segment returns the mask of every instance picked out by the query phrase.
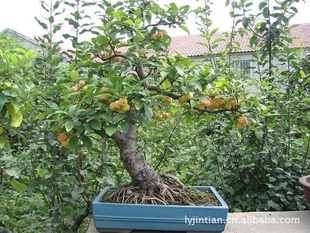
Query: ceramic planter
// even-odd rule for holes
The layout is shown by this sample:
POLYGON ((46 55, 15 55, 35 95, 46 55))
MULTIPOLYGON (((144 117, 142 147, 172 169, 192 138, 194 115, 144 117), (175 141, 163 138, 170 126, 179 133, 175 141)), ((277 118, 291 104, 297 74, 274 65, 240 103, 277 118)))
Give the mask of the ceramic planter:
POLYGON ((211 186, 194 187, 199 190, 208 190, 213 193, 221 204, 221 206, 192 206, 170 205, 131 204, 109 203, 104 203, 100 201, 107 191, 114 188, 112 187, 105 187, 92 203, 93 217, 94 227, 100 232, 129 232, 132 230, 148 230, 169 231, 206 232, 220 232, 224 231, 228 213, 228 206, 216 190, 211 186))
POLYGON ((308 203, 309 202, 310 204, 310 175, 306 176, 304 176, 299 178, 299 183, 303 186, 305 197, 308 203))

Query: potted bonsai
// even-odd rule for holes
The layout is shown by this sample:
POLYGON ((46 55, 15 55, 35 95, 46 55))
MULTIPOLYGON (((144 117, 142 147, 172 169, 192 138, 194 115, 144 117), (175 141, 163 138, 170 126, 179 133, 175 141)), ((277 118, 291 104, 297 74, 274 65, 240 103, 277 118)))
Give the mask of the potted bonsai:
MULTIPOLYGON (((89 41, 80 41, 79 36, 65 36, 72 38, 74 49, 67 54, 73 55, 70 65, 70 78, 59 79, 58 84, 63 87, 58 103, 53 103, 48 113, 61 146, 74 149, 79 145, 90 147, 93 139, 107 138, 114 141, 119 150, 120 158, 132 181, 122 186, 104 189, 93 202, 93 215, 95 227, 101 230, 120 229, 211 231, 223 231, 226 223, 228 208, 225 202, 213 187, 187 187, 174 176, 158 173, 146 160, 137 146, 137 132, 140 125, 147 127, 150 121, 165 121, 172 117, 171 108, 184 108, 189 116, 194 113, 205 114, 221 114, 233 127, 242 128, 248 124, 247 117, 241 111, 242 106, 248 103, 243 97, 242 102, 238 97, 237 84, 229 81, 230 75, 224 75, 211 64, 192 60, 173 53, 168 49, 172 39, 169 35, 168 28, 179 27, 187 31, 185 24, 189 12, 190 6, 177 6, 174 2, 164 8, 151 0, 126 0, 114 4, 104 0, 99 6, 100 25, 84 31, 91 33, 93 38, 89 41), (216 203, 209 206, 199 202, 207 196, 211 199, 210 193, 216 203), (111 195, 107 200, 106 194, 111 195), (106 201, 102 202, 103 197, 106 201)), ((75 23, 78 35, 80 28, 75 23)))

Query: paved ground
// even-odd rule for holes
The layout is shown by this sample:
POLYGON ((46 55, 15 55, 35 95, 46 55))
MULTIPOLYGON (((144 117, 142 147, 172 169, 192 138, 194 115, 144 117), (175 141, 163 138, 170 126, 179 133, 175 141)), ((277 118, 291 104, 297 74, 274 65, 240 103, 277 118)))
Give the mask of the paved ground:
MULTIPOLYGON (((310 210, 308 211, 300 211, 278 212, 257 212, 235 213, 228 213, 228 222, 225 229, 224 233, 287 233, 285 232, 294 233, 310 233, 310 210)), ((167 233, 169 232, 149 231, 132 231, 131 233, 167 233)), ((87 233, 95 233, 99 232, 93 227, 93 224, 91 224, 87 233)), ((106 231, 110 233, 116 233, 120 231, 106 231)), ((175 233, 184 233, 182 232, 172 232, 175 233)), ((131 231, 122 231, 124 233, 131 231)))

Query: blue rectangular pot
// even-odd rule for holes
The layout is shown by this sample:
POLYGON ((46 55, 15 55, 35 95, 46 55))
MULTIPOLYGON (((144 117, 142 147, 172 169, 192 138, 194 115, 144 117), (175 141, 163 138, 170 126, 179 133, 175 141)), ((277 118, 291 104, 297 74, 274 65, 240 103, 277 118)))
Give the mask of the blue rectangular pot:
POLYGON ((93 219, 94 225, 99 231, 108 229, 119 230, 150 230, 173 231, 195 231, 216 232, 220 232, 224 231, 227 219, 228 211, 228 206, 213 186, 200 186, 198 187, 193 187, 199 190, 208 190, 214 193, 221 205, 222 206, 198 206, 164 205, 136 204, 104 203, 100 201, 107 191, 114 188, 112 187, 107 187, 102 190, 100 194, 96 197, 92 203, 93 219))

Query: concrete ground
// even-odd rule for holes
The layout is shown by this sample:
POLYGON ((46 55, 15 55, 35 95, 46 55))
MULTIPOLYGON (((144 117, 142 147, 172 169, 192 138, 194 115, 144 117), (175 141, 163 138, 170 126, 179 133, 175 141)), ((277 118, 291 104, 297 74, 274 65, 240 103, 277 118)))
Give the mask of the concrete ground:
MULTIPOLYGON (((298 211, 276 212, 255 212, 233 213, 228 213, 228 220, 224 233, 287 233, 285 232, 294 233, 310 233, 310 210, 308 211, 298 211)), ((132 231, 130 233, 169 233, 166 231, 132 231)), ((91 223, 87 233, 99 233, 94 227, 91 223)), ((129 233, 130 231, 107 231, 105 232, 110 233, 129 233)), ((184 233, 182 232, 172 232, 175 233, 184 233)))

